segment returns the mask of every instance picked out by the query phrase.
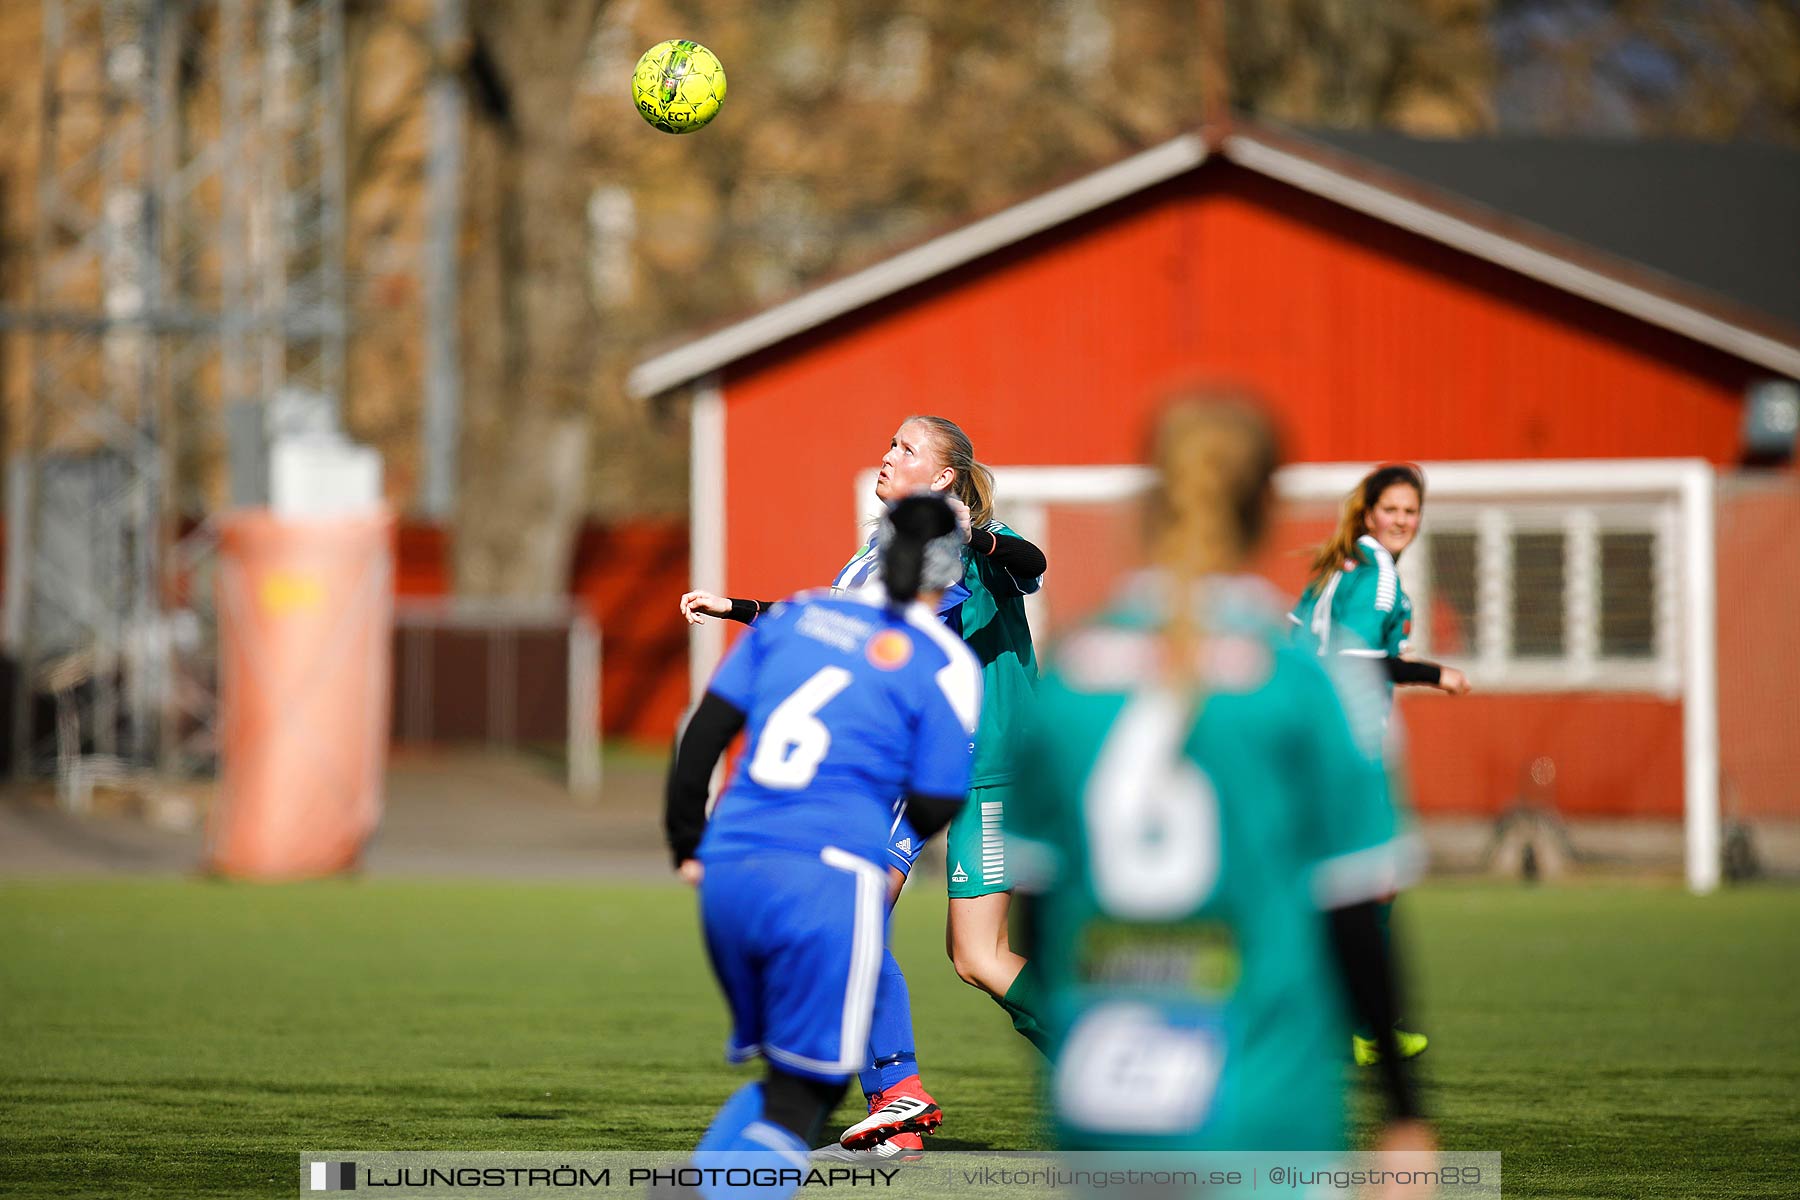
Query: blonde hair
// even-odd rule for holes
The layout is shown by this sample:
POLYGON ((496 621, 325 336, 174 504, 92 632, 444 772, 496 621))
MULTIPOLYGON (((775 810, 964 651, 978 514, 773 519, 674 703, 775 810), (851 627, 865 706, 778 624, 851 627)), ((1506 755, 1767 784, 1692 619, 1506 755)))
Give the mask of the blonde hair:
POLYGON ((1149 558, 1169 577, 1172 602, 1165 631, 1173 677, 1180 685, 1191 685, 1195 669, 1195 650, 1201 635, 1190 598, 1193 584, 1206 576, 1239 568, 1260 540, 1266 519, 1272 478, 1280 457, 1277 433, 1256 396, 1240 390, 1207 390, 1181 394, 1165 411, 1156 429, 1151 456, 1156 475, 1145 513, 1149 558))
POLYGON ((955 478, 950 490, 970 511, 971 523, 980 528, 994 517, 994 477, 990 469, 975 459, 971 440, 959 426, 947 418, 929 415, 913 415, 901 424, 919 423, 929 430, 931 443, 942 464, 955 472, 955 478))
POLYGON ((1344 499, 1336 532, 1316 552, 1310 567, 1309 587, 1356 559, 1356 543, 1366 532, 1367 515, 1388 488, 1400 484, 1413 487, 1423 508, 1425 492, 1422 469, 1411 463, 1393 463, 1380 466, 1366 475, 1344 499))

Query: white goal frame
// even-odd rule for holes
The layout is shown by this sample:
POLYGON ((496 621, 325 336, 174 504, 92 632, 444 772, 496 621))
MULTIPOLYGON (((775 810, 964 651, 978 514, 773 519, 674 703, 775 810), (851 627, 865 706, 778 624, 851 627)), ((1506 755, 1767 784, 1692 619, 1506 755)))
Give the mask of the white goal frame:
MULTIPOLYGON (((1611 505, 1639 505, 1656 514, 1659 553, 1654 568, 1658 628, 1663 635, 1653 660, 1639 668, 1610 667, 1577 653, 1575 668, 1560 675, 1478 658, 1469 661, 1486 690, 1513 692, 1582 691, 1644 692, 1679 698, 1682 704, 1685 861, 1688 888, 1697 895, 1714 891, 1720 882, 1719 734, 1718 730, 1714 468, 1701 459, 1478 461, 1423 463, 1432 511, 1469 510, 1487 522, 1500 506, 1556 505, 1586 511, 1611 505)), ((1044 548, 1053 565, 1045 589, 1054 588, 1056 551, 1049 543, 1047 506, 1115 503, 1141 496, 1151 481, 1149 468, 1129 465, 995 467, 996 495, 1010 525, 1044 548)), ((1279 472, 1275 486, 1282 501, 1335 504, 1374 464, 1335 463, 1290 465, 1279 472)), ((874 469, 859 472, 854 483, 858 527, 877 515, 874 469)), ((1416 557, 1402 562, 1402 575, 1413 582, 1424 568, 1416 557)), ((1581 587, 1571 587, 1571 606, 1593 602, 1581 587)), ((1592 526, 1573 519, 1568 527, 1576 539, 1592 526)), ((1482 602, 1483 620, 1497 608, 1489 597, 1482 602)))

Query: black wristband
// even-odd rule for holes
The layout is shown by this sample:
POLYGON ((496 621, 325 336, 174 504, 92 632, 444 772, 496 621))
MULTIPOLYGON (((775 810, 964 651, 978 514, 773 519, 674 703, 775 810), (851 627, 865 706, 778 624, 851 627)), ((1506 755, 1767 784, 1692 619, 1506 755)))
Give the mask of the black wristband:
POLYGON ((766 606, 760 602, 753 600, 732 598, 729 602, 732 609, 726 619, 748 624, 753 623, 766 606))
POLYGON ((1436 686, 1441 682, 1442 667, 1435 663, 1389 657, 1384 659, 1383 663, 1390 681, 1396 684, 1419 684, 1436 686))

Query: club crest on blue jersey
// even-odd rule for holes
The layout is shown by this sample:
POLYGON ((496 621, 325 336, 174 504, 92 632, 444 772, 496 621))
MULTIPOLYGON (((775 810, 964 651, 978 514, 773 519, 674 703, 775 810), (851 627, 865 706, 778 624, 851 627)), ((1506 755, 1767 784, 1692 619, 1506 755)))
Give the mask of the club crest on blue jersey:
POLYGON ((897 670, 909 661, 913 653, 911 641, 905 634, 897 630, 885 630, 872 637, 866 644, 865 655, 869 663, 879 669, 887 671, 897 670))

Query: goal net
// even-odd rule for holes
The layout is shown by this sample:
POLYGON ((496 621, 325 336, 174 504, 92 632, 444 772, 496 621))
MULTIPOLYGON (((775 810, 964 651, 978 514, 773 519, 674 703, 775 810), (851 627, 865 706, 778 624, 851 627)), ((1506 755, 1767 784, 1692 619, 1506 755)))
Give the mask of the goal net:
MULTIPOLYGON (((1696 459, 1425 463, 1428 491, 1421 537, 1399 563, 1414 608, 1413 654, 1464 669, 1476 691, 1455 700, 1427 689, 1402 689, 1398 706, 1406 733, 1412 799, 1425 824, 1438 868, 1554 875, 1564 870, 1682 866, 1694 891, 1716 888, 1724 868, 1777 867, 1796 858, 1800 813, 1791 740, 1800 688, 1790 677, 1795 648, 1760 647, 1714 615, 1721 582, 1780 549, 1774 536, 1800 514, 1793 488, 1743 504, 1734 480, 1720 487, 1710 466, 1696 459), (1720 678, 1748 683, 1721 702, 1720 678)), ((1045 549, 1051 565, 1042 592, 1027 603, 1040 645, 1106 600, 1119 577, 1139 559, 1139 500, 1150 478, 1141 466, 997 467, 998 516, 1045 549)), ((1302 464, 1280 472, 1277 519, 1254 569, 1290 598, 1305 585, 1309 555, 1334 527, 1340 500, 1368 468, 1360 464, 1302 464)), ((1758 624, 1766 635, 1800 640, 1774 607, 1758 624)), ((1789 584, 1800 584, 1800 561, 1785 549, 1789 584)), ((866 517, 872 479, 857 480, 859 504, 866 517)), ((1795 594, 1789 585, 1767 593, 1778 606, 1795 594)))

